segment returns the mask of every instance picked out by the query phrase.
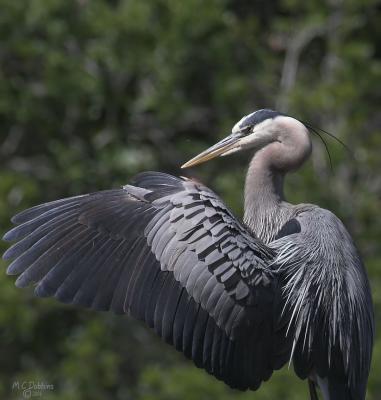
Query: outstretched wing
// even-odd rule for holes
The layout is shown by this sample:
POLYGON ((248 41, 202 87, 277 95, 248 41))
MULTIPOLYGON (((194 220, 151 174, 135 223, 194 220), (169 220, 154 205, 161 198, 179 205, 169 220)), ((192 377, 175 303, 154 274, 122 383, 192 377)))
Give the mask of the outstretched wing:
POLYGON ((122 188, 59 200, 31 208, 15 216, 12 221, 18 225, 6 234, 4 240, 17 242, 3 255, 4 259, 15 259, 8 267, 8 273, 19 275, 15 285, 23 287, 35 282, 37 296, 53 296, 62 301, 102 310, 111 310, 117 313, 128 313, 144 321, 162 337, 201 367, 233 387, 241 389, 257 389, 261 382, 269 378, 273 370, 281 367, 290 357, 290 341, 286 336, 287 322, 281 317, 280 290, 277 279, 269 265, 275 253, 249 233, 234 217, 218 197, 207 188, 198 183, 164 174, 151 172, 138 175, 133 183, 122 188))

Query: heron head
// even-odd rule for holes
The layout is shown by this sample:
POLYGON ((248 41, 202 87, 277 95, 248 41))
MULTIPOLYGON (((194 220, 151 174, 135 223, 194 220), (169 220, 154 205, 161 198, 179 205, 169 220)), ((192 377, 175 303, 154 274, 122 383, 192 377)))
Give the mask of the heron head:
POLYGON ((204 151, 184 164, 182 168, 194 166, 219 156, 224 156, 245 150, 251 149, 257 151, 272 143, 280 143, 283 148, 287 151, 286 146, 296 147, 300 145, 308 156, 311 149, 310 141, 307 128, 301 122, 296 119, 275 111, 267 109, 262 109, 245 116, 234 125, 231 134, 213 146, 204 151))

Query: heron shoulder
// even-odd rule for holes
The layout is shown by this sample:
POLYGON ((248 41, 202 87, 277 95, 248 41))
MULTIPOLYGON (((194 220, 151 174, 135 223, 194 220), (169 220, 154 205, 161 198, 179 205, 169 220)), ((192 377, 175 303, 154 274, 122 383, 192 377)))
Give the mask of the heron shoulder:
POLYGON ((295 229, 288 234, 280 235, 270 245, 277 253, 277 263, 286 267, 291 265, 313 265, 315 270, 335 272, 336 278, 339 274, 343 280, 366 282, 366 273, 358 250, 351 236, 341 220, 335 214, 328 210, 312 204, 301 204, 294 206, 293 215, 279 232, 295 229))
POLYGON ((301 235, 320 236, 322 240, 332 241, 336 236, 349 242, 354 245, 350 234, 342 221, 331 211, 313 204, 299 204, 294 207, 294 211, 295 217, 301 226, 301 235), (334 235, 333 237, 329 235, 334 235))

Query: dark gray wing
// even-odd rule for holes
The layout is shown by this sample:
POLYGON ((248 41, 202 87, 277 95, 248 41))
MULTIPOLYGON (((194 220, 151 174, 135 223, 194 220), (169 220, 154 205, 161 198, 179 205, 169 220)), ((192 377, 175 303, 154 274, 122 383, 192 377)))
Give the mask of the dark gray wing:
POLYGON ((132 184, 122 188, 69 198, 34 207, 15 216, 12 221, 18 225, 4 236, 6 241, 17 241, 4 255, 4 259, 13 259, 7 273, 19 275, 15 285, 23 287, 35 282, 37 296, 53 296, 66 303, 76 304, 100 310, 111 310, 117 313, 128 313, 144 321, 162 337, 201 367, 233 387, 241 389, 257 389, 262 381, 269 378, 273 370, 281 367, 289 358, 291 346, 286 336, 287 322, 281 315, 280 291, 277 279, 269 266, 274 253, 245 230, 216 195, 201 184, 159 173, 145 173, 137 176, 132 184))
POLYGON ((291 331, 294 332, 293 363, 297 375, 303 379, 309 376, 318 377, 320 386, 325 390, 330 399, 360 400, 365 398, 366 387, 370 366, 374 333, 373 309, 370 289, 365 270, 351 237, 339 219, 329 211, 312 205, 300 205, 297 217, 289 221, 283 230, 291 234, 274 241, 270 245, 277 253, 276 263, 285 277, 284 291, 286 306, 289 310, 291 331))

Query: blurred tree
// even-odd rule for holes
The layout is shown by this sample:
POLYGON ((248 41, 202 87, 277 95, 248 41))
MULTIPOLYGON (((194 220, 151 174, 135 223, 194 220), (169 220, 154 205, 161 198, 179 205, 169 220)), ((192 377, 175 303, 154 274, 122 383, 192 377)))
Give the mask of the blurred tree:
MULTIPOLYGON (((249 0, 186 0, 112 0, 0 0, 0 233, 9 227, 9 219, 16 211, 43 201, 124 184, 138 171, 152 169, 178 174, 181 163, 228 132, 236 120, 255 109, 269 107, 295 115, 335 134, 347 143, 353 152, 353 158, 327 137, 334 167, 331 172, 322 146, 317 142, 312 162, 287 182, 290 201, 315 202, 339 214, 353 233, 365 259, 373 289, 377 324, 381 318, 381 232, 379 218, 381 187, 379 84, 381 75, 379 6, 376 0, 277 1, 249 0)), ((187 362, 140 324, 129 319, 62 306, 53 301, 34 299, 31 290, 15 290, 12 280, 3 273, 0 277, 0 331, 2 347, 0 358, 0 398, 19 399, 22 393, 12 388, 13 382, 36 381, 54 384, 54 389, 43 392, 45 399, 228 399, 246 400, 254 394, 233 391, 187 362)), ((232 157, 227 161, 217 161, 191 172, 217 190, 238 215, 242 210, 241 195, 245 168, 247 159, 232 157)), ((257 399, 301 399, 306 397, 306 387, 286 368, 279 372, 255 394, 257 399)), ((381 397, 381 339, 378 335, 368 393, 369 400, 381 397)))

